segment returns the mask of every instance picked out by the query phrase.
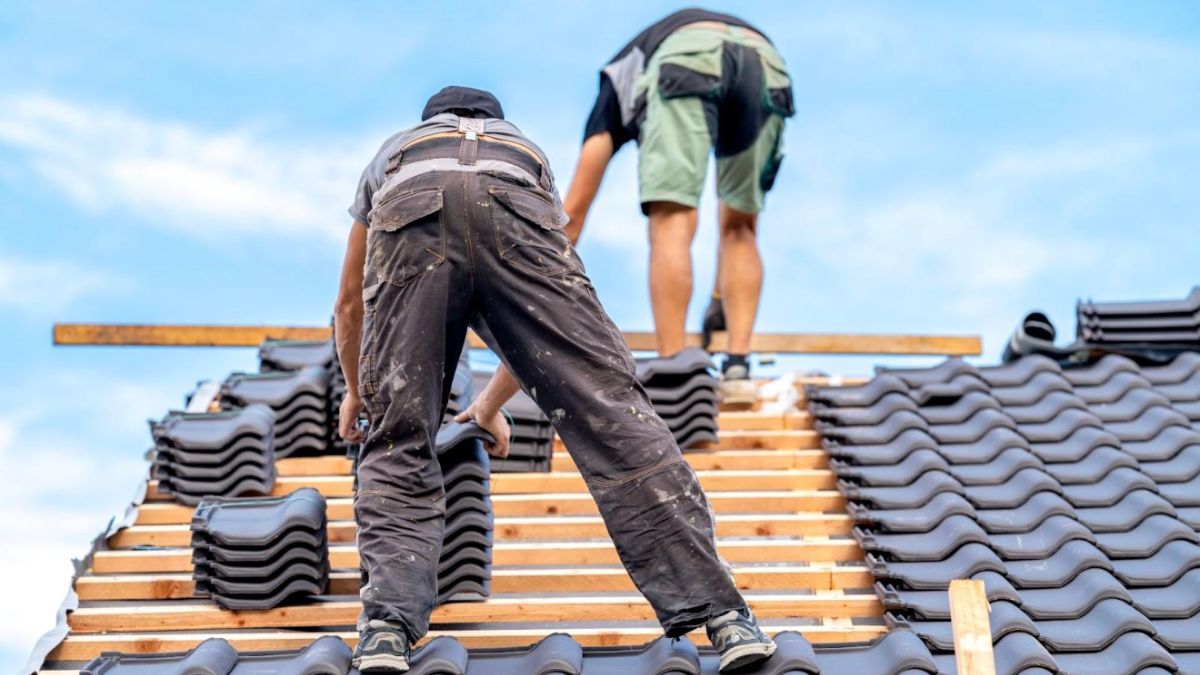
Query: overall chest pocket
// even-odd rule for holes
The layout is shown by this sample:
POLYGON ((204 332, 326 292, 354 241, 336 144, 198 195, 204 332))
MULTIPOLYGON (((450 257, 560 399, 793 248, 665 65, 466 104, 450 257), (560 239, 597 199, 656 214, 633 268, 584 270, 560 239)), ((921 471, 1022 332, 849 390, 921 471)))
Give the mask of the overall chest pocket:
POLYGON ((490 210, 500 257, 509 264, 522 270, 548 276, 558 276, 568 272, 582 272, 582 266, 570 241, 562 231, 557 208, 546 199, 528 190, 492 187, 488 191, 495 204, 490 210))
POLYGON ((373 210, 370 219, 367 248, 368 277, 373 275, 376 281, 385 282, 401 287, 406 286, 445 261, 444 225, 442 221, 443 203, 442 187, 403 192, 387 199, 373 210))

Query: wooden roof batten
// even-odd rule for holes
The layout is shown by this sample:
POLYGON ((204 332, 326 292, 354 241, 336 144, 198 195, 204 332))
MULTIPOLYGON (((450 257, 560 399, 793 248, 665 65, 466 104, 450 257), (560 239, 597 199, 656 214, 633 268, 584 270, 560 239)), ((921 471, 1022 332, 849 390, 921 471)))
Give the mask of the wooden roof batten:
MULTIPOLYGON (((53 328, 53 344, 79 346, 183 346, 256 347, 266 340, 322 340, 331 338, 331 329, 326 326, 208 325, 173 324, 56 323, 53 328)), ((756 353, 806 354, 862 354, 971 356, 983 353, 979 336, 944 335, 807 333, 755 333, 750 349, 756 353)), ((654 333, 644 331, 624 331, 623 335, 630 348, 636 351, 653 351, 655 347, 654 333)), ((714 335, 712 351, 722 351, 727 343, 726 333, 719 332, 714 335)), ((485 348, 484 343, 472 332, 467 343, 473 348, 485 348)), ((700 334, 691 332, 687 337, 689 345, 700 346, 700 334)))

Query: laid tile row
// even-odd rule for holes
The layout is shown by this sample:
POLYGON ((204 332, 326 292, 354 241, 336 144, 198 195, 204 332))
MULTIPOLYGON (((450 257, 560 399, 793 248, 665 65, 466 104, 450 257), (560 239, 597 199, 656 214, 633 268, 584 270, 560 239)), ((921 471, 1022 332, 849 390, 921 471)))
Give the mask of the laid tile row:
MULTIPOLYGON (((952 578, 984 578, 993 604, 995 650, 1046 655, 1050 672, 1119 643, 1129 648, 1130 663, 1157 664, 1175 672, 1175 654, 1189 660, 1200 646, 1200 543, 1193 511, 1200 439, 1190 422, 1133 362, 1113 356, 1087 367, 1065 370, 1048 358, 1033 356, 996 368, 977 368, 954 358, 934 368, 884 371, 861 388, 809 389, 810 406, 856 526, 853 533, 865 550, 889 624, 914 629, 936 653, 952 650, 946 590, 952 578)), ((1199 386, 1174 392, 1176 398, 1200 395, 1199 386)), ((1185 380, 1185 362, 1164 367, 1185 380)))

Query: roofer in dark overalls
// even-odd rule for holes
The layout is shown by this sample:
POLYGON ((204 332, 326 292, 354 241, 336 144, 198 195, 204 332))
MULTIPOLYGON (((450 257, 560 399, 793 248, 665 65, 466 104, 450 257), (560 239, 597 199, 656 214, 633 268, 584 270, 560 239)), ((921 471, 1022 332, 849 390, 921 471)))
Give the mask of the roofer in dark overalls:
POLYGON ((599 94, 585 127, 585 142, 564 206, 571 220, 565 231, 576 242, 611 158, 628 140, 639 143, 639 196, 643 212, 649 217, 651 301, 660 356, 670 356, 685 348, 685 319, 692 291, 691 243, 697 228, 697 212, 710 154, 715 150, 720 233, 714 298, 705 314, 704 331, 728 328, 727 357, 723 365, 722 396, 726 403, 752 404, 756 395, 747 360, 764 275, 756 241, 757 219, 782 161, 782 135, 785 119, 793 114, 792 83, 780 54, 762 33, 738 17, 699 9, 684 9, 644 29, 601 70, 599 94))
POLYGON ((444 529, 445 499, 434 441, 469 326, 500 356, 503 366, 459 419, 473 419, 498 440, 488 450, 503 457, 510 434, 500 406, 522 387, 548 415, 586 481, 624 565, 670 637, 705 626, 727 669, 760 660, 774 651, 775 644, 761 632, 716 549, 713 515, 697 478, 635 377, 632 354, 599 302, 581 261, 562 230, 566 221, 545 154, 504 117, 499 101, 485 91, 450 86, 429 99, 420 125, 389 138, 365 170, 351 212, 353 219, 336 311, 337 348, 350 390, 340 413, 340 432, 348 441, 364 440, 355 423, 364 407, 371 422, 359 463, 355 513, 363 572, 361 636, 353 661, 364 672, 404 672, 410 646, 427 632, 436 594, 436 572, 444 529))

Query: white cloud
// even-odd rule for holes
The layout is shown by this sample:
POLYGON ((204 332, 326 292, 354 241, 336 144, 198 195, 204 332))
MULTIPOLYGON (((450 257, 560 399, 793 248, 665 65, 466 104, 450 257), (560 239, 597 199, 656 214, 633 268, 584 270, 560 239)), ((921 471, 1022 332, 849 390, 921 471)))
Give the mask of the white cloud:
POLYGON ((803 19, 770 26, 770 34, 780 45, 798 44, 832 58, 871 62, 872 66, 895 70, 920 70, 923 80, 954 71, 967 72, 981 64, 1035 75, 1039 78, 1098 82, 1107 86, 1179 78, 1194 82, 1200 74, 1200 52, 1193 43, 1168 38, 1137 35, 1134 30, 1117 32, 1105 28, 1076 25, 1061 27, 1036 27, 1029 21, 1014 22, 976 17, 962 18, 943 11, 931 13, 842 5, 826 5, 803 19))
MULTIPOLYGON (((802 305, 826 319, 829 329, 892 331, 907 322, 911 329, 929 331, 937 328, 984 334, 988 358, 994 358, 1022 313, 1048 302, 1067 306, 1106 275, 1155 258, 1160 241, 1108 226, 1118 191, 1137 175, 1149 187, 1134 187, 1138 200, 1154 200, 1154 176, 1162 174, 1164 158, 1200 144, 1200 137, 1187 131, 1156 136, 1079 137, 1041 146, 1005 146, 974 161, 957 160, 958 174, 903 175, 906 153, 894 159, 895 185, 864 200, 853 171, 870 160, 841 158, 832 175, 823 156, 837 157, 840 138, 821 139, 817 130, 787 179, 800 188, 773 195, 763 234, 763 250, 768 259, 767 314, 787 308, 788 326, 794 326, 793 287, 811 289, 814 295, 802 305), (787 282, 772 273, 787 269, 787 282)), ((926 145, 925 152, 937 154, 943 143, 926 145)))
POLYGON ((132 288, 132 282, 123 276, 90 267, 74 261, 25 259, 12 257, 0 257, 0 306, 23 311, 39 316, 48 316, 71 306, 81 299, 103 294, 127 292, 132 288))
POLYGON ((55 98, 27 95, 10 98, 0 106, 0 141, 23 151, 31 169, 78 204, 92 210, 118 209, 136 214, 154 225, 174 228, 198 237, 215 239, 230 233, 314 235, 342 240, 346 225, 345 210, 360 172, 372 149, 369 143, 328 143, 324 145, 272 142, 245 130, 208 131, 184 124, 148 119, 121 111, 79 104, 55 98))
POLYGON ((11 582, 5 594, 5 611, 0 613, 0 652, 16 655, 21 664, 38 637, 54 625, 55 612, 67 590, 72 572, 71 559, 82 556, 113 515, 123 510, 147 467, 141 455, 148 442, 142 418, 160 413, 175 397, 155 386, 134 381, 120 381, 94 373, 62 372, 10 383, 12 391, 0 397, 0 539, 10 544, 0 548, 0 577, 11 582))

